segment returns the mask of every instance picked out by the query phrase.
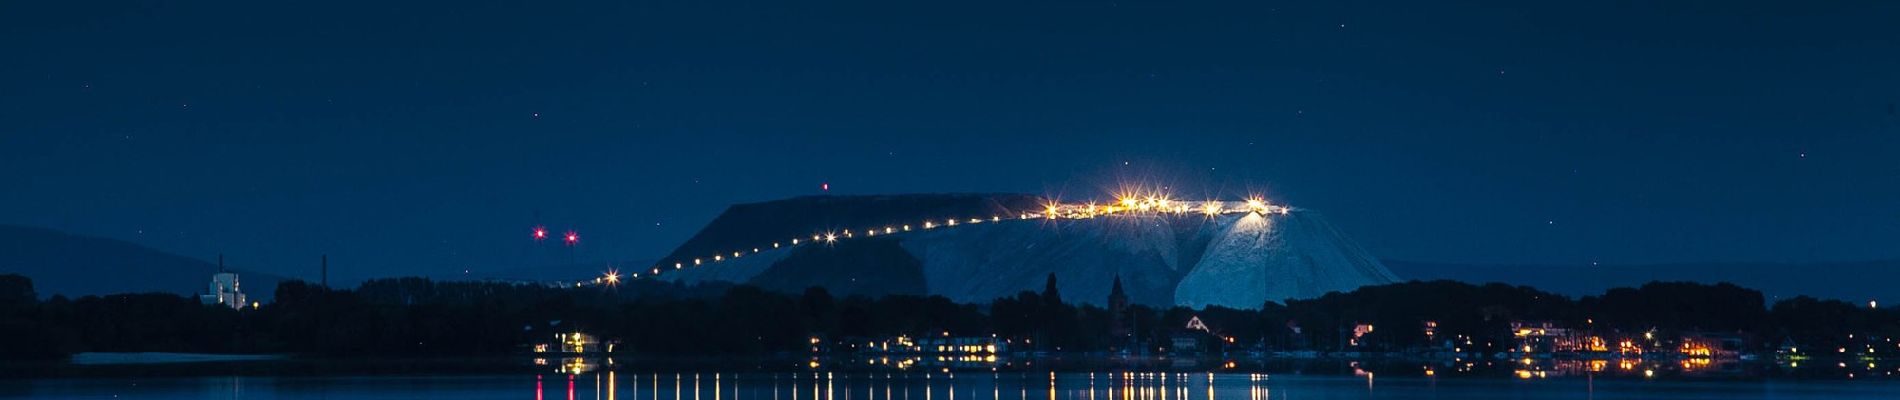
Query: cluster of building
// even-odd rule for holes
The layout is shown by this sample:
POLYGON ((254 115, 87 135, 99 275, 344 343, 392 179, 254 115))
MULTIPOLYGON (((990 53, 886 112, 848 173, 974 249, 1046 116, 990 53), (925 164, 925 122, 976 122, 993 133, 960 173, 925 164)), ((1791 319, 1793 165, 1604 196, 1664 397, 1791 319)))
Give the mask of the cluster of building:
POLYGON ((536 366, 553 366, 555 373, 566 374, 579 374, 614 365, 614 360, 611 356, 619 342, 610 340, 602 340, 594 335, 577 331, 555 333, 550 341, 531 344, 530 350, 534 357, 533 361, 536 366))
POLYGON ((1688 331, 1665 335, 1654 329, 1637 333, 1603 333, 1590 329, 1578 329, 1547 321, 1515 321, 1510 323, 1513 342, 1510 352, 1519 356, 1546 357, 1556 355, 1575 355, 1587 358, 1707 358, 1733 359, 1743 357, 1752 338, 1740 333, 1688 331))

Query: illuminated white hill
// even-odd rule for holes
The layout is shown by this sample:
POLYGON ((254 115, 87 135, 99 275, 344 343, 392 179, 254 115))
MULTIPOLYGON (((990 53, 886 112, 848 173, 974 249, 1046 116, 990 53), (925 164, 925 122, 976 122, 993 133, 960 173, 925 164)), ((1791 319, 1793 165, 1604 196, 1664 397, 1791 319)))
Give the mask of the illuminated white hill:
POLYGON ((1267 301, 1317 297, 1331 291, 1349 291, 1365 285, 1396 282, 1397 278, 1378 261, 1313 212, 1297 210, 1288 214, 1268 216, 1248 214, 1227 222, 1225 231, 1208 246, 1207 254, 1179 284, 1175 293, 1175 304, 1193 307, 1259 305, 1267 301))
MULTIPOLYGON (((1044 218, 1028 213, 967 220, 954 226, 944 223, 893 226, 891 233, 858 231, 850 238, 791 246, 787 240, 782 248, 726 253, 716 262, 702 258, 702 266, 663 267, 659 279, 688 282, 721 281, 753 284, 793 292, 809 286, 825 286, 837 294, 937 294, 962 302, 983 302, 1029 290, 1040 290, 1048 274, 1054 273, 1066 301, 1103 304, 1116 276, 1121 277, 1132 301, 1145 304, 1259 308, 1265 301, 1315 297, 1326 293, 1397 281, 1385 267, 1315 213, 1276 206, 1256 208, 1234 212, 1139 212, 1084 218, 1044 218)), ((743 226, 743 222, 721 217, 727 226, 743 226)), ((797 209, 799 205, 775 204, 776 208, 797 209)), ((828 204, 850 204, 846 201, 827 199, 828 204)))

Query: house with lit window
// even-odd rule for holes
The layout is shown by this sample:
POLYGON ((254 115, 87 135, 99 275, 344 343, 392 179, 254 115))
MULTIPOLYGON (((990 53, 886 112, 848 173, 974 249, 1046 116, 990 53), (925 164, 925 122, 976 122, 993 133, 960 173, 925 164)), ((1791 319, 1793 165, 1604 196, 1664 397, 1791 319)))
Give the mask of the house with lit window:
POLYGON ((570 332, 568 333, 555 333, 552 341, 533 345, 532 352, 537 353, 580 354, 612 353, 618 343, 611 341, 603 341, 594 335, 578 332, 570 332))
POLYGON ((1681 356, 1696 358, 1732 359, 1741 357, 1746 351, 1751 341, 1748 336, 1736 333, 1716 332, 1683 332, 1677 350, 1681 356))
POLYGON ((1511 321, 1510 326, 1513 342, 1512 352, 1526 354, 1576 353, 1602 350, 1604 344, 1601 339, 1592 340, 1581 332, 1549 321, 1511 321))
POLYGON ((1169 346, 1168 351, 1175 354, 1184 355, 1206 354, 1210 353, 1219 354, 1225 346, 1233 343, 1235 339, 1220 334, 1206 325, 1197 315, 1189 320, 1184 328, 1171 334, 1169 338, 1169 346))

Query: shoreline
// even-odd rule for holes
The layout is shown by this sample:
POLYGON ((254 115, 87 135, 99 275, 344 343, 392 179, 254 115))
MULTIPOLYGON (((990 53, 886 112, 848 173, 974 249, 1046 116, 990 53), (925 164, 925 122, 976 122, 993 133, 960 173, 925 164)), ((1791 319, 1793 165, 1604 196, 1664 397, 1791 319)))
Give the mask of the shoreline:
POLYGON ((73 365, 131 365, 218 362, 245 361, 265 361, 284 360, 290 357, 286 354, 222 354, 200 353, 150 352, 86 352, 72 355, 66 362, 73 365))

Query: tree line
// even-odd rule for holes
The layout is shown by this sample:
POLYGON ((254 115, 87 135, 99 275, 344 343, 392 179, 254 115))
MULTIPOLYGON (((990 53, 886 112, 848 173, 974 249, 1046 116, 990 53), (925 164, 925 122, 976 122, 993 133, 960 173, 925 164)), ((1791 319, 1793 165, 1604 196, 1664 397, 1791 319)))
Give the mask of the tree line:
POLYGON ((1264 303, 1258 310, 1131 305, 1119 315, 1103 307, 1064 300, 1052 285, 982 304, 961 304, 940 296, 835 297, 820 287, 785 294, 748 286, 630 281, 614 287, 567 288, 496 282, 437 282, 422 278, 378 279, 350 289, 335 289, 295 280, 278 285, 271 303, 237 309, 201 304, 196 298, 164 293, 38 298, 27 276, 0 274, 0 328, 10 339, 0 342, 0 359, 55 358, 80 352, 292 353, 317 355, 452 356, 512 354, 557 332, 583 331, 619 341, 617 352, 665 356, 740 356, 808 352, 811 336, 831 341, 911 335, 995 336, 1012 340, 1014 350, 1077 352, 1156 349, 1197 316, 1220 337, 1233 337, 1235 345, 1272 350, 1340 350, 1347 329, 1360 323, 1379 327, 1363 340, 1374 350, 1406 350, 1455 334, 1499 344, 1510 340, 1509 321, 1534 320, 1614 332, 1719 332, 1749 335, 1764 349, 1787 340, 1813 348, 1830 348, 1869 338, 1900 336, 1900 312, 1804 296, 1767 304, 1760 292, 1732 285, 1662 282, 1575 298, 1516 285, 1418 281, 1366 287, 1311 299, 1264 303), (1421 327, 1433 322, 1437 337, 1429 340, 1421 327), (1129 336, 1113 337, 1118 322, 1129 336))

